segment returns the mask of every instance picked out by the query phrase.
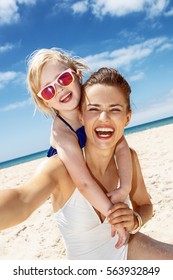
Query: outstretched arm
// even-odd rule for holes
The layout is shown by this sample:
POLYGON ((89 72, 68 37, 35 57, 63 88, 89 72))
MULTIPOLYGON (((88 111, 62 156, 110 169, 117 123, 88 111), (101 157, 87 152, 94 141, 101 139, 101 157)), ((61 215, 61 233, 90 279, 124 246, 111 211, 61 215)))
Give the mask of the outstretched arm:
POLYGON ((92 205, 94 207, 105 216, 107 216, 109 210, 113 204, 110 201, 106 195, 100 187, 93 178, 90 173, 87 167, 82 154, 81 148, 79 147, 78 140, 75 134, 59 119, 55 119, 52 127, 51 140, 51 145, 55 147, 58 151, 58 155, 65 165, 74 183, 81 193, 92 205))
POLYGON ((123 202, 126 198, 130 192, 131 188, 132 176, 132 163, 130 150, 127 142, 124 136, 123 136, 118 143, 116 147, 115 153, 117 161, 118 168, 120 180, 120 185, 119 189, 117 189, 109 193, 108 192, 108 196, 114 204, 119 202, 123 202))
POLYGON ((31 180, 26 184, 17 188, 8 189, 4 190, 0 190, 0 230, 7 229, 5 228, 11 227, 18 224, 22 222, 30 216, 32 212, 38 208, 50 195, 54 187, 54 184, 47 172, 48 168, 41 167, 43 168, 39 168, 31 180))

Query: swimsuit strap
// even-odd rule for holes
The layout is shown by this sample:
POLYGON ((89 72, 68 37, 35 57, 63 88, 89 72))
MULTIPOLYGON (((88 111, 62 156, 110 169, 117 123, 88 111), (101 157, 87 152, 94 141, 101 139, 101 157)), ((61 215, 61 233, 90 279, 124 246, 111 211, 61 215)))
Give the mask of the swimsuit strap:
POLYGON ((62 121, 63 122, 74 132, 75 132, 75 131, 70 124, 66 121, 59 115, 58 116, 62 121))

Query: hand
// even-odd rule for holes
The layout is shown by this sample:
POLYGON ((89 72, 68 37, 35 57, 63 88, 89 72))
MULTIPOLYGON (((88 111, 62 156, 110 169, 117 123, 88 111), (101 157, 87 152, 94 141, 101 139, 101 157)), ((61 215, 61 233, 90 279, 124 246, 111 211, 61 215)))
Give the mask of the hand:
POLYGON ((117 226, 116 228, 115 225, 111 225, 111 236, 114 237, 117 231, 118 235, 118 240, 116 244, 115 245, 115 246, 118 250, 120 248, 126 243, 128 236, 127 232, 122 226, 118 225, 117 226))
POLYGON ((136 218, 134 214, 133 215, 133 210, 129 208, 130 207, 126 204, 121 202, 112 206, 112 207, 109 211, 107 219, 108 219, 108 221, 111 225, 115 225, 116 228, 120 225, 125 228, 128 232, 135 228, 136 222, 136 218))
POLYGON ((113 204, 115 204, 119 202, 124 202, 127 197, 127 192, 123 190, 125 189, 121 187, 119 188, 114 190, 107 193, 107 195, 110 199, 113 204))
POLYGON ((120 248, 127 242, 128 236, 129 236, 127 232, 124 228, 119 226, 117 229, 118 236, 118 240, 115 246, 118 250, 120 248))

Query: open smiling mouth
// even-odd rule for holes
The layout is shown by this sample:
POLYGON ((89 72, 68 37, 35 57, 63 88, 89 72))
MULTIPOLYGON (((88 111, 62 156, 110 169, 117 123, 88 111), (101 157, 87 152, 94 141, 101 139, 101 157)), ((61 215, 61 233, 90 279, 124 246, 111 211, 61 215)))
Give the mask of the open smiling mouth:
POLYGON ((68 93, 64 95, 64 96, 60 98, 60 102, 65 103, 69 101, 70 99, 71 101, 72 96, 72 92, 68 92, 68 93))
POLYGON ((98 127, 100 128, 96 128, 95 131, 98 138, 102 139, 104 139, 102 138, 107 139, 113 136, 114 132, 114 129, 106 127, 98 127))

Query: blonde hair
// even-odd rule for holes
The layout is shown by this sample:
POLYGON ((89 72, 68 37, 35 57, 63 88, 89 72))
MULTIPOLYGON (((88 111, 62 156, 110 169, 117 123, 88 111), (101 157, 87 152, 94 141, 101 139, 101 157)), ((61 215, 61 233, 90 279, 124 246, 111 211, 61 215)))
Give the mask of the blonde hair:
POLYGON ((27 75, 27 81, 28 89, 36 106, 36 108, 43 112, 46 116, 56 117, 54 116, 58 113, 55 109, 51 108, 48 107, 42 99, 37 96, 37 94, 40 90, 40 81, 42 70, 45 64, 50 61, 53 60, 62 63, 69 68, 70 68, 77 72, 77 70, 88 70, 89 72, 89 68, 81 58, 77 57, 73 57, 68 53, 58 48, 53 48, 49 49, 45 49, 35 50, 27 59, 27 64, 28 68, 27 75))

